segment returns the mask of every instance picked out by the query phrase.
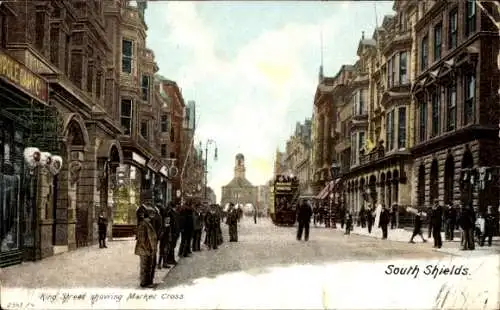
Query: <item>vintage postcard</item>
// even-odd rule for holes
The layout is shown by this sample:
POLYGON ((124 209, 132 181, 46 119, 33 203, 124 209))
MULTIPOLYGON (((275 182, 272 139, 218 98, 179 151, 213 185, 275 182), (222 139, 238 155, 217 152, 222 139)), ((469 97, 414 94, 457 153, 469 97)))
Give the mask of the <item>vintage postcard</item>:
POLYGON ((325 1, 0 0, 0 309, 500 309, 500 6, 498 2, 473 0, 325 1))

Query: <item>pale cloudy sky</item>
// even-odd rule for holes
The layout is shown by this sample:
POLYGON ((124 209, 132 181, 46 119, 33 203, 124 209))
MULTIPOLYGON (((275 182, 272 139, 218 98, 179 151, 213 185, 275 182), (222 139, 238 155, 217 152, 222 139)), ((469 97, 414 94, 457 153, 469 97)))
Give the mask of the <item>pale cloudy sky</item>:
POLYGON ((321 30, 323 34, 324 70, 326 77, 335 75, 342 64, 352 64, 356 59, 356 49, 363 30, 368 37, 373 33, 376 24, 375 11, 380 24, 384 14, 391 14, 393 1, 377 1, 376 9, 373 2, 321 2, 313 1, 291 2, 191 2, 185 1, 153 2, 149 1, 146 16, 148 27, 148 46, 153 49, 162 75, 176 81, 181 86, 185 100, 195 100, 200 121, 196 132, 197 140, 205 142, 209 137, 217 141, 219 160, 209 159, 209 169, 208 182, 215 190, 219 201, 221 187, 232 179, 236 153, 242 152, 245 156, 248 180, 255 185, 263 184, 272 177, 274 155, 277 145, 283 150, 285 142, 292 133, 296 122, 311 117, 321 55, 321 30))

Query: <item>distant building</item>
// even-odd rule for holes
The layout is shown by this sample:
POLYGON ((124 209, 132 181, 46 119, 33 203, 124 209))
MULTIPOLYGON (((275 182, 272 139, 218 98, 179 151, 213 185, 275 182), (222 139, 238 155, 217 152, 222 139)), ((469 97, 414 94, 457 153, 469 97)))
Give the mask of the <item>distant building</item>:
POLYGON ((211 187, 207 187, 207 199, 209 204, 215 204, 217 203, 217 199, 216 195, 214 191, 211 187))
POLYGON ((237 203, 245 205, 245 204, 250 203, 254 206, 258 205, 257 204, 257 197, 258 191, 257 187, 253 185, 246 179, 245 172, 246 171, 244 162, 244 158, 243 154, 237 154, 235 158, 234 178, 225 186, 222 187, 222 191, 221 204, 223 206, 230 202, 237 203))
POLYGON ((269 201, 269 186, 267 185, 259 185, 258 188, 257 208, 260 214, 267 214, 268 207, 269 201))

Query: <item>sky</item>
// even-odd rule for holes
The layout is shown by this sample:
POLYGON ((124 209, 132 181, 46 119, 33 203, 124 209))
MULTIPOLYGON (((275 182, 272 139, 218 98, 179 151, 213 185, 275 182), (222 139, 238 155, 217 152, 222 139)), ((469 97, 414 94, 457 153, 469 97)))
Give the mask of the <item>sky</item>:
POLYGON ((219 202, 222 187, 233 179, 236 154, 241 153, 245 155, 246 177, 253 185, 262 185, 272 178, 274 158, 277 147, 283 150, 286 142, 293 133, 296 123, 311 117, 322 51, 325 76, 334 76, 343 64, 352 64, 357 60, 356 52, 363 30, 366 38, 372 35, 378 21, 379 26, 385 14, 392 14, 392 1, 377 1, 376 5, 368 1, 335 1, 257 2, 232 1, 218 2, 163 1, 153 2, 149 1, 145 18, 148 26, 147 46, 153 50, 162 75, 177 82, 181 89, 184 99, 196 101, 197 123, 195 143, 203 142, 203 148, 209 138, 215 140, 218 150, 218 161, 213 158, 215 145, 209 146, 208 175, 208 185, 214 189, 219 202))

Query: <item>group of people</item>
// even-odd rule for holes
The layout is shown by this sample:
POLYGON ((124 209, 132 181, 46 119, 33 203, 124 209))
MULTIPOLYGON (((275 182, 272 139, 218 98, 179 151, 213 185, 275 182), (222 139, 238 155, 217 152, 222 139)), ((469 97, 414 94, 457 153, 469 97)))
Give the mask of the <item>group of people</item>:
POLYGON ((229 227, 230 242, 238 242, 237 226, 240 217, 237 209, 231 204, 226 214, 220 206, 215 204, 207 206, 193 203, 176 204, 172 203, 165 205, 159 203, 154 206, 144 203, 136 210, 137 224, 135 254, 140 257, 140 286, 146 288, 155 286, 154 281, 155 269, 170 268, 178 263, 175 258, 175 251, 179 238, 178 257, 189 257, 194 252, 201 251, 201 244, 203 232, 205 231, 204 244, 208 250, 217 249, 223 242, 222 228, 223 216, 226 215, 226 223, 229 227))

